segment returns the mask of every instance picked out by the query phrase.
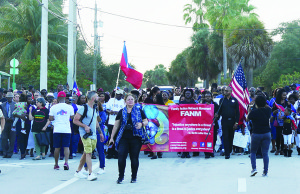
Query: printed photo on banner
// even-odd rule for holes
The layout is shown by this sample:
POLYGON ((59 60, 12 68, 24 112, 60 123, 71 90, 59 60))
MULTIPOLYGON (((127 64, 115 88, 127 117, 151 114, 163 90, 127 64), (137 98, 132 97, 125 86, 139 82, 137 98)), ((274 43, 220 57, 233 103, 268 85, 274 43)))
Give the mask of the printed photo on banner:
POLYGON ((143 145, 141 149, 143 151, 159 151, 157 152, 169 151, 169 125, 168 106, 158 105, 144 105, 142 110, 146 113, 145 114, 148 119, 148 125, 146 126, 146 130, 149 137, 150 143, 147 145, 143 145))

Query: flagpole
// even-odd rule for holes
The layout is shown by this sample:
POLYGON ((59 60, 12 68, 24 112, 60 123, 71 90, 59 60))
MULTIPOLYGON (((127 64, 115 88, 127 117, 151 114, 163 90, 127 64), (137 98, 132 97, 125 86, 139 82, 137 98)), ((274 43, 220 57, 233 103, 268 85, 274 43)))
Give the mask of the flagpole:
MULTIPOLYGON (((120 69, 121 63, 119 66, 117 79, 116 84, 115 91, 115 95, 116 97, 116 93, 119 81, 120 69)), ((113 109, 112 111, 114 111, 115 100, 115 96, 114 98, 113 109)), ((125 45, 125 40, 124 43, 125 45)))
MULTIPOLYGON (((117 90, 118 85, 119 81, 120 69, 121 64, 120 62, 118 73, 117 79, 116 86, 115 90, 117 90)), ((125 46, 125 42, 124 40, 124 44, 125 46)), ((122 57, 121 56, 121 58, 122 58, 122 57)))
MULTIPOLYGON (((240 63, 241 65, 241 63, 244 59, 244 57, 242 56, 238 64, 239 65, 240 63)), ((229 84, 230 87, 232 80, 233 82, 233 79, 235 72, 232 76, 232 78, 229 84)), ((238 67, 238 65, 236 69, 235 71, 236 73, 236 71, 238 67)))
POLYGON ((120 68, 120 64, 119 67, 117 79, 116 86, 115 90, 117 90, 118 85, 119 81, 120 68))

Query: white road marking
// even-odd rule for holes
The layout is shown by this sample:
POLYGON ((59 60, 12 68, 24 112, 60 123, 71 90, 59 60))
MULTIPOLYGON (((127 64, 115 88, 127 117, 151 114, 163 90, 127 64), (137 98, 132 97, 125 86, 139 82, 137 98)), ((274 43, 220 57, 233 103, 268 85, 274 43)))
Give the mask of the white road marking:
MULTIPOLYGON (((0 164, 0 166, 13 167, 18 167, 22 168, 24 166, 32 166, 30 165, 39 166, 48 165, 52 165, 55 163, 51 162, 53 163, 36 163, 30 162, 32 163, 28 162, 21 162, 19 163, 14 163, 4 164, 0 164)), ((75 161, 70 161, 67 163, 71 164, 76 162, 75 161)))
MULTIPOLYGON (((53 188, 43 193, 44 194, 52 194, 62 189, 75 182, 80 179, 76 177, 73 177, 73 178, 53 188)), ((99 162, 98 162, 94 164, 92 169, 93 171, 97 168, 99 167, 99 162)))
POLYGON ((246 192, 246 178, 238 178, 238 192, 246 192))

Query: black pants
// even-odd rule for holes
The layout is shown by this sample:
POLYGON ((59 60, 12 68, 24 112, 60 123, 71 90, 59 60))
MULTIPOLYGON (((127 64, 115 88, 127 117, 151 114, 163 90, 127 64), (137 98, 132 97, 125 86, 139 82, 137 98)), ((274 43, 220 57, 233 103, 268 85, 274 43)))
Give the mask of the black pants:
POLYGON ((31 125, 27 123, 25 123, 25 126, 26 134, 24 134, 20 132, 21 128, 21 125, 20 118, 16 125, 16 127, 18 138, 18 143, 20 150, 21 154, 23 154, 23 156, 26 152, 27 145, 28 143, 28 139, 31 127, 31 125))
POLYGON ((5 123, 4 129, 1 136, 2 142, 3 156, 12 156, 13 154, 14 146, 16 138, 16 131, 11 131, 12 125, 13 122, 11 121, 5 123), (9 139, 9 144, 8 142, 9 139))
POLYGON ((276 146, 277 150, 279 150, 283 151, 284 149, 284 142, 282 133, 283 127, 276 127, 276 146))
MULTIPOLYGON (((115 149, 115 145, 113 144, 114 145, 110 148, 108 148, 108 152, 107 152, 109 156, 113 157, 114 156, 118 156, 118 153, 115 149)), ((108 125, 108 127, 107 125, 108 129, 110 136, 111 136, 113 128, 114 125, 108 125)), ((116 135, 118 134, 117 132, 116 135)), ((110 140, 110 137, 109 138, 110 140)))
POLYGON ((49 132, 50 132, 50 137, 49 135, 50 139, 50 143, 49 146, 46 146, 45 151, 46 155, 48 152, 50 148, 50 153, 54 154, 53 139, 53 127, 47 127, 46 131, 49 132))
POLYGON ((235 120, 225 120, 223 118, 221 122, 222 126, 222 131, 223 141, 225 152, 225 156, 230 156, 230 154, 232 151, 233 141, 234 135, 234 131, 233 127, 235 123, 235 120))
POLYGON ((118 156, 119 177, 119 178, 123 179, 124 177, 125 170, 126 164, 126 159, 129 152, 130 159, 131 161, 132 179, 136 179, 139 165, 139 155, 142 144, 139 138, 134 137, 132 138, 121 138, 119 143, 118 156))

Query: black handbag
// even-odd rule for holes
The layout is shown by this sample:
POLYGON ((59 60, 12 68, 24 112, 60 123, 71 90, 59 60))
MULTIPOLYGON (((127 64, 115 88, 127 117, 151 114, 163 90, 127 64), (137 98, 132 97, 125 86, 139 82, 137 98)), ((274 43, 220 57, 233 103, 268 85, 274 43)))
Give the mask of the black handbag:
POLYGON ((41 132, 36 134, 35 135, 35 136, 40 147, 41 146, 48 146, 50 143, 50 133, 48 132, 41 132))
POLYGON ((146 145, 150 143, 150 139, 148 135, 145 127, 143 127, 141 128, 142 132, 141 143, 144 145, 146 145))

